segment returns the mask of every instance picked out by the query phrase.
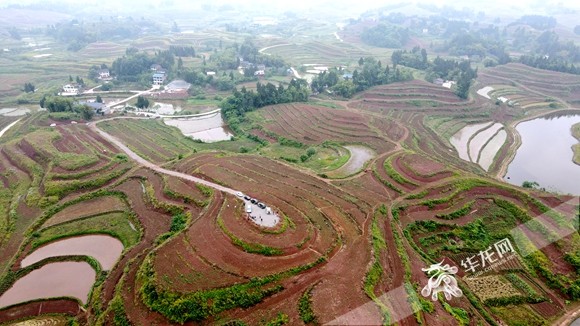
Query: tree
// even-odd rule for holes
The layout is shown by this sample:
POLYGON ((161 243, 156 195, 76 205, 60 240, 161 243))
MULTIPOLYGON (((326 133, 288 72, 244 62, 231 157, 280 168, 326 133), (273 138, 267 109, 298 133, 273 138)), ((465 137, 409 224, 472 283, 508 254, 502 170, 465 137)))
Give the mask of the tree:
POLYGON ((342 97, 349 98, 356 92, 356 87, 352 80, 342 80, 332 87, 332 90, 342 97))
POLYGON ((136 106, 137 107, 141 109, 146 108, 148 108, 150 104, 148 99, 147 99, 142 96, 138 96, 136 106))
POLYGON ((534 181, 524 181, 522 184, 522 186, 523 188, 534 189, 539 187, 539 183, 534 181))
POLYGON ((30 84, 29 82, 24 84, 24 91, 27 93, 33 92, 35 91, 35 87, 31 82, 30 84))
POLYGON ((100 95, 97 95, 96 98, 96 102, 99 103, 103 103, 103 101, 100 95))
POLYGON ((81 105, 76 107, 76 110, 81 116, 84 120, 91 120, 94 115, 94 110, 90 107, 86 105, 81 105))

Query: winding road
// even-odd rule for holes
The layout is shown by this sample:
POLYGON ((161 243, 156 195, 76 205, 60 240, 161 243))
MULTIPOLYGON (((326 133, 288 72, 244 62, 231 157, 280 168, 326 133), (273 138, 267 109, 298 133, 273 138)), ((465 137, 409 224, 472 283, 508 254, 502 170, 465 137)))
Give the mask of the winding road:
MULTIPOLYGON (((107 121, 118 119, 122 119, 124 118, 111 118, 89 123, 88 126, 107 140, 114 144, 140 165, 148 168, 163 174, 169 175, 201 184, 215 189, 219 191, 231 194, 236 196, 237 191, 233 189, 199 178, 183 173, 171 170, 165 169, 146 160, 141 157, 130 149, 119 140, 106 132, 97 127, 97 123, 107 121)), ((124 119, 139 119, 137 118, 128 117, 124 119)))

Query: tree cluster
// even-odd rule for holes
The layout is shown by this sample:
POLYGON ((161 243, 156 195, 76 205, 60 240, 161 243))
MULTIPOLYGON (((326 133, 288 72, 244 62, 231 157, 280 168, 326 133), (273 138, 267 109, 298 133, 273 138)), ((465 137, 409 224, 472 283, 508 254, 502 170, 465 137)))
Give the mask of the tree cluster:
POLYGON ((35 87, 32 83, 28 82, 24 84, 24 89, 23 87, 24 92, 28 93, 35 92, 35 87))
POLYGON ((175 56, 180 57, 195 57, 195 51, 193 47, 191 46, 181 46, 171 45, 169 48, 169 52, 175 56))
POLYGON ((136 107, 141 109, 149 107, 150 103, 148 99, 142 96, 138 96, 137 98, 136 107))
POLYGON ((393 65, 402 65, 413 68, 422 70, 427 68, 429 64, 427 57, 427 51, 418 47, 414 47, 409 53, 407 50, 398 50, 394 51, 391 57, 393 65))
POLYGON ((72 99, 58 96, 48 96, 44 95, 39 103, 41 108, 46 108, 50 113, 59 112, 67 112, 76 113, 80 114, 82 118, 86 120, 90 120, 94 115, 94 111, 90 106, 84 105, 76 104, 72 99))
POLYGON ((360 36, 362 41, 370 45, 387 48, 399 48, 408 42, 409 38, 409 30, 398 26, 384 24, 383 23, 371 28, 365 29, 360 36))
POLYGON ((536 68, 554 71, 573 74, 580 75, 580 67, 578 67, 561 58, 541 55, 524 55, 520 57, 520 63, 536 68))
POLYGON ((166 69, 171 70, 175 63, 175 56, 169 51, 157 51, 154 56, 151 56, 146 53, 133 50, 134 49, 128 49, 125 56, 116 59, 112 64, 111 71, 120 81, 135 82, 139 80, 142 74, 147 73, 147 78, 149 78, 151 64, 158 64, 166 69))
POLYGON ((524 24, 532 27, 539 30, 544 30, 556 27, 557 21, 554 17, 538 15, 524 15, 519 19, 515 22, 509 25, 516 24, 524 24))
POLYGON ((256 93, 253 90, 247 91, 244 86, 239 92, 236 88, 232 95, 222 101, 220 105, 222 109, 222 114, 229 125, 236 132, 240 122, 244 117, 245 113, 265 106, 283 103, 298 102, 306 102, 308 99, 308 86, 306 81, 301 79, 293 79, 286 89, 283 85, 276 86, 270 83, 264 85, 258 82, 256 93))
POLYGON ((409 80, 413 79, 412 74, 406 70, 402 70, 394 65, 383 67, 380 62, 371 57, 359 60, 360 71, 356 68, 352 75, 352 79, 342 79, 342 72, 332 68, 330 71, 321 73, 312 80, 311 87, 313 91, 319 93, 327 89, 329 89, 341 96, 346 98, 351 97, 354 93, 362 91, 374 86, 409 80))

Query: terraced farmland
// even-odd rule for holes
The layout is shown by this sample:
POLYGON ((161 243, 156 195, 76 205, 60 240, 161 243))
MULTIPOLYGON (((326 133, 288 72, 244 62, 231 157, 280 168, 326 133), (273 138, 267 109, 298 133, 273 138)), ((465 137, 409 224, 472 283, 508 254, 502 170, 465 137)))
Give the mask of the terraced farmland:
POLYGON ((458 97, 449 89, 434 84, 419 80, 414 80, 409 82, 397 83, 374 87, 358 96, 353 101, 349 103, 349 107, 382 113, 388 110, 425 111, 427 110, 456 111, 477 107, 474 100, 463 100, 458 97))
POLYGON ((365 51, 344 43, 332 43, 310 42, 303 44, 292 44, 275 46, 265 51, 267 53, 280 56, 296 65, 309 64, 336 65, 344 65, 357 60, 361 57, 365 57, 370 54, 365 51))
POLYGON ((480 71, 478 81, 486 85, 503 85, 504 89, 494 95, 500 96, 504 96, 516 102, 525 109, 546 106, 557 100, 561 100, 571 104, 575 104, 580 102, 580 76, 538 69, 515 63, 511 63, 500 67, 488 68, 480 71), (510 86, 512 82, 518 83, 514 86, 510 86))
POLYGON ((364 144, 370 146, 378 152, 385 152, 394 148, 393 139, 402 133, 401 127, 396 123, 385 118, 370 118, 355 112, 300 104, 287 104, 267 107, 259 112, 260 116, 265 120, 264 126, 266 130, 286 138, 309 144, 322 144, 326 139, 339 142, 364 144), (368 128, 368 124, 375 119, 377 124, 382 124, 380 129, 368 128))

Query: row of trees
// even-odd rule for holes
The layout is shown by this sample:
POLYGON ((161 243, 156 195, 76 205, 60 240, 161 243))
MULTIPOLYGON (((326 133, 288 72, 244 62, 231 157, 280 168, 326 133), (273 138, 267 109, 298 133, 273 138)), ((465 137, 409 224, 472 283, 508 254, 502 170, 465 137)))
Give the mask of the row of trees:
POLYGON ((244 86, 239 92, 236 88, 232 95, 223 100, 220 106, 222 109, 222 115, 232 130, 239 132, 239 125, 244 119, 245 113, 265 106, 283 103, 298 102, 307 102, 309 93, 308 90, 308 85, 306 81, 302 79, 293 79, 286 89, 283 85, 276 86, 270 83, 264 85, 257 82, 257 89, 254 93, 253 89, 248 92, 244 86))
POLYGON ((520 62, 526 65, 537 68, 542 69, 580 75, 580 68, 569 62, 561 58, 539 55, 524 55, 520 57, 520 62))
POLYGON ((354 93, 362 91, 374 86, 409 80, 413 79, 412 74, 407 70, 403 70, 394 65, 383 67, 381 62, 373 58, 369 57, 364 59, 359 60, 360 70, 356 69, 353 73, 351 78, 343 78, 341 70, 331 69, 330 71, 321 73, 312 80, 311 87, 313 91, 319 93, 327 89, 329 89, 339 95, 347 98, 352 96, 354 93))
POLYGON ((180 57, 195 57, 196 53, 194 48, 191 46, 181 46, 171 45, 169 48, 169 52, 175 56, 180 57))

